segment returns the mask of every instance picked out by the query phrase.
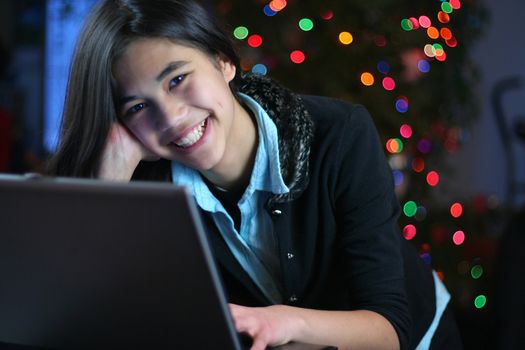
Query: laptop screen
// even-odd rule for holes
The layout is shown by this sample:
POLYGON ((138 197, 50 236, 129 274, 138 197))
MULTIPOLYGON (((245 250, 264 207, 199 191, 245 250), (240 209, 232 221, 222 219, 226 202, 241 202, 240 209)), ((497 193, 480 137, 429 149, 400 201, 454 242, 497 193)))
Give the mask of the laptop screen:
POLYGON ((170 184, 148 183, 125 183, 49 178, 26 179, 18 176, 2 176, 0 184, 0 342, 55 348, 146 348, 159 347, 207 349, 240 349, 229 314, 219 278, 195 205, 185 190, 170 184))

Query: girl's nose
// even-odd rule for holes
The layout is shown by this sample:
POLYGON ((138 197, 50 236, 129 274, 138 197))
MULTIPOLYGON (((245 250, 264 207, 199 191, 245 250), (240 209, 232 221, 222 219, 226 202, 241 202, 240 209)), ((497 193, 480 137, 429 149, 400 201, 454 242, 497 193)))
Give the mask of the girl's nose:
POLYGON ((173 101, 168 101, 159 106, 157 113, 157 117, 155 120, 155 127, 159 130, 163 130, 175 126, 183 121, 188 114, 188 106, 180 101, 175 101, 171 100, 173 101))

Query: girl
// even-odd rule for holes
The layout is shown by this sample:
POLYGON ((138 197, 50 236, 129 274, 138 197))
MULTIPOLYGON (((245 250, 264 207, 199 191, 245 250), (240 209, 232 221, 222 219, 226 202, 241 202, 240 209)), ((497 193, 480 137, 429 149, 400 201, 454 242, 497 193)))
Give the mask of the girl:
POLYGON ((447 348, 459 348, 460 342, 445 311, 449 294, 401 237, 396 222, 400 209, 393 191, 392 178, 370 117, 363 107, 329 98, 297 95, 266 78, 242 73, 237 56, 228 38, 210 14, 194 1, 172 0, 104 0, 90 15, 79 39, 73 62, 65 106, 60 146, 50 163, 50 171, 56 175, 120 180, 141 179, 172 181, 189 189, 201 210, 228 295, 231 313, 238 331, 248 334, 253 340, 252 350, 294 341, 334 345, 342 349, 397 349, 438 347, 448 341, 447 348))

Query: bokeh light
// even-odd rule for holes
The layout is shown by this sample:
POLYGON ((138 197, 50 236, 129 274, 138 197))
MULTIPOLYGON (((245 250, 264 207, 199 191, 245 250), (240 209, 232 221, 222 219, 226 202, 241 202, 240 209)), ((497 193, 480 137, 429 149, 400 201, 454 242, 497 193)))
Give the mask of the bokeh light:
POLYGON ((419 23, 421 27, 426 28, 430 27, 431 25, 431 21, 429 17, 423 15, 419 17, 419 23))
POLYGON ((260 47, 261 46, 263 42, 263 38, 259 35, 257 34, 253 34, 248 37, 248 45, 254 48, 260 47))
POLYGON ((458 218, 462 215, 463 209, 462 205, 460 203, 456 202, 457 203, 453 203, 450 208, 450 213, 454 218, 458 218))
POLYGON ((366 86, 370 86, 374 84, 374 77, 371 73, 367 72, 363 72, 360 77, 361 83, 366 86))
POLYGON ((427 29, 427 33, 428 37, 432 39, 436 39, 439 38, 439 32, 437 28, 432 26, 427 29))
POLYGON ((426 180, 429 185, 433 187, 436 186, 439 182, 440 178, 438 172, 434 171, 431 171, 427 173, 426 180))
POLYGON ((444 24, 448 23, 450 22, 450 18, 449 14, 446 13, 442 11, 439 11, 438 16, 437 14, 438 20, 438 21, 444 24))
POLYGON ((257 64, 256 64, 253 66, 251 71, 255 74, 266 75, 268 71, 267 67, 263 64, 259 64, 261 63, 257 64))
POLYGON ((403 142, 398 138, 390 138, 386 143, 386 148, 389 153, 396 154, 402 152, 403 148, 403 142))
POLYGON ((407 240, 412 240, 416 235, 417 231, 416 227, 412 224, 409 224, 405 226, 402 231, 403 233, 404 238, 407 240))
POLYGON ((286 7, 287 3, 287 1, 285 0, 273 0, 269 3, 269 7, 274 11, 278 12, 282 10, 286 7))
POLYGON ((242 40, 246 38, 248 36, 249 32, 248 28, 247 28, 244 26, 239 26, 235 28, 233 34, 236 39, 242 40))
POLYGON ((326 10, 321 13, 321 18, 325 20, 331 20, 333 18, 334 14, 332 10, 326 10))
POLYGON ((460 0, 449 0, 450 6, 455 10, 459 9, 461 8, 461 4, 460 0))
POLYGON ((464 243, 465 238, 465 234, 463 231, 459 230, 455 232, 454 233, 452 236, 452 240, 455 245, 460 245, 464 243))
POLYGON ((478 279, 482 276, 483 272, 483 267, 480 265, 475 265, 471 268, 470 273, 472 278, 474 279, 478 279))
POLYGON ((404 124, 400 126, 400 135, 406 139, 410 138, 411 137, 413 133, 412 128, 409 124, 404 124))
POLYGON ((263 11, 266 16, 271 17, 276 15, 278 11, 274 11, 268 4, 264 6, 263 11))
POLYGON ((379 61, 377 64, 377 69, 380 73, 384 74, 388 74, 390 70, 390 65, 385 61, 379 61))
POLYGON ((441 28, 440 31, 440 36, 445 40, 450 40, 452 37, 452 33, 450 29, 448 28, 441 28))
POLYGON ((401 20, 401 26, 403 30, 407 31, 411 31, 413 28, 413 24, 410 20, 405 18, 401 20))
POLYGON ((417 143, 416 147, 419 152, 423 154, 428 154, 431 150, 431 142, 427 139, 420 139, 417 143))
POLYGON ((408 19, 412 24, 412 29, 415 30, 419 29, 420 25, 418 19, 414 18, 416 17, 411 17, 408 19))
POLYGON ((442 11, 449 14, 453 12, 453 9, 449 2, 444 1, 444 2, 441 3, 441 7, 442 11))
POLYGON ((479 309, 483 308, 486 304, 487 300, 485 295, 479 295, 475 298, 474 303, 475 307, 479 309))
POLYGON ((405 97, 400 97, 396 100, 395 104, 395 107, 397 111, 401 113, 405 113, 408 111, 409 105, 408 99, 405 97))
POLYGON ((422 59, 418 61, 418 70, 421 72, 426 73, 430 71, 430 64, 427 60, 423 59, 422 59))
POLYGON ((303 63, 305 60, 305 54, 300 50, 295 50, 290 53, 290 58, 293 63, 298 64, 303 63))
POLYGON ((342 32, 340 32, 338 37, 341 44, 342 43, 344 45, 348 45, 352 43, 353 41, 353 36, 350 32, 344 31, 342 32))
POLYGON ((393 78, 389 77, 385 77, 384 79, 383 77, 382 84, 384 89, 390 91, 395 89, 396 84, 393 78))
POLYGON ((403 209, 403 213, 408 217, 412 217, 416 214, 417 208, 417 204, 413 201, 408 201, 404 204, 403 209))
POLYGON ((302 18, 299 22, 298 24, 300 29, 304 31, 309 31, 313 29, 314 25, 313 21, 311 19, 307 18, 302 18))
POLYGON ((393 173, 394 183, 396 187, 402 185, 404 181, 404 175, 402 171, 400 170, 393 170, 392 173, 393 173))
POLYGON ((422 172, 425 168, 425 162, 423 158, 421 157, 415 157, 412 161, 412 169, 417 173, 418 173, 422 172))

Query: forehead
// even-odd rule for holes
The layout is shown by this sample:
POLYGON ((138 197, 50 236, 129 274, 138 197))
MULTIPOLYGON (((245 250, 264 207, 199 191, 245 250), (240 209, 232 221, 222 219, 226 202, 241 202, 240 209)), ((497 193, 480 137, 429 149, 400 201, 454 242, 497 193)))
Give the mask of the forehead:
POLYGON ((139 76, 144 79, 153 78, 170 62, 183 61, 188 63, 203 64, 210 64, 212 60, 210 56, 195 48, 188 45, 161 38, 148 38, 146 39, 138 39, 128 44, 122 55, 116 60, 114 67, 114 74, 117 81, 122 82, 130 78, 139 76))

